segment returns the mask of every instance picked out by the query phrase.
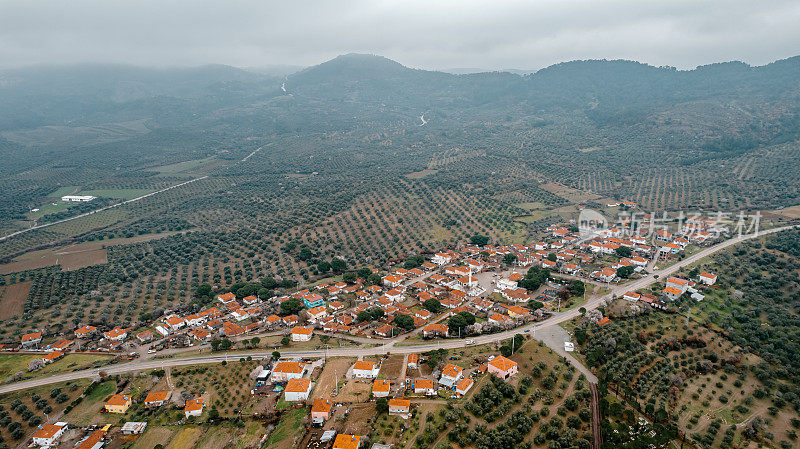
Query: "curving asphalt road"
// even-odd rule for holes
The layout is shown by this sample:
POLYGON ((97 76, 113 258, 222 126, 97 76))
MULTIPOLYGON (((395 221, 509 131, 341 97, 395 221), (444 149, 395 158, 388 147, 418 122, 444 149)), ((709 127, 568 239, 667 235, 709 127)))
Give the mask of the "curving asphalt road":
MULTIPOLYGON (((468 339, 437 340, 437 342, 406 346, 398 346, 405 336, 401 336, 387 342, 383 345, 369 348, 332 348, 327 350, 327 356, 332 357, 338 356, 359 357, 392 353, 417 353, 440 348, 447 349, 455 349, 467 346, 494 343, 511 338, 514 334, 531 332, 534 336, 537 330, 557 325, 575 318, 580 315, 579 308, 552 315, 546 320, 499 333, 478 336, 468 339)), ((151 360, 136 360, 96 369, 90 369, 29 380, 0 386, 0 394, 55 383, 86 378, 97 378, 102 370, 110 375, 161 368, 219 362, 226 360, 233 361, 243 357, 263 358, 271 356, 271 351, 253 351, 224 354, 216 354, 183 358, 151 360)), ((700 260, 737 243, 777 232, 800 227, 796 224, 762 231, 758 233, 735 237, 705 249, 666 268, 652 272, 648 276, 620 285, 613 286, 610 292, 605 295, 590 299, 583 307, 587 310, 596 309, 603 301, 622 295, 626 292, 644 288, 700 260)), ((317 358, 325 356, 326 350, 302 350, 300 351, 280 351, 283 358, 317 358)), ((372 342, 379 343, 380 339, 372 342)))

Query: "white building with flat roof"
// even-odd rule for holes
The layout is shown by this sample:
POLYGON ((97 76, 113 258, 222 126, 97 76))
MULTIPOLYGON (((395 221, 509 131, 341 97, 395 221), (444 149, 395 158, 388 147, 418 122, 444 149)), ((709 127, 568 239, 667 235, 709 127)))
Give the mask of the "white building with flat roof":
POLYGON ((88 202, 93 200, 97 198, 96 196, 86 195, 66 195, 61 197, 61 200, 67 202, 88 202))

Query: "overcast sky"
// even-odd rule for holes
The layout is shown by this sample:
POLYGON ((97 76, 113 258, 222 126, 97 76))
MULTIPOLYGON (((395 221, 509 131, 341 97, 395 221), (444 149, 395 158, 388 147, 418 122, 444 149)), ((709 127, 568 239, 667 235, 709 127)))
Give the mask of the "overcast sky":
POLYGON ((564 61, 589 58, 630 59, 654 64, 690 68, 707 63, 739 59, 757 66, 800 53, 800 0, 727 0, 723 1, 669 0, 662 1, 632 0, 599 1, 539 0, 516 1, 428 0, 366 1, 267 0, 181 1, 158 0, 0 0, 0 67, 87 62, 107 62, 165 66, 216 63, 245 67, 280 65, 313 65, 342 54, 352 52, 380 54, 412 67, 431 69, 466 68, 501 69, 506 68, 535 69, 564 61))

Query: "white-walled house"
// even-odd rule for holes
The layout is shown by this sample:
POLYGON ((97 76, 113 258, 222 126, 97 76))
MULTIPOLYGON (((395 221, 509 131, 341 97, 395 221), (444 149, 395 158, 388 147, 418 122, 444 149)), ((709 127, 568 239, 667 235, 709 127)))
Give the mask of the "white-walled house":
POLYGON ((375 362, 369 361, 356 361, 353 367, 353 376, 357 378, 368 378, 372 379, 376 378, 379 372, 379 366, 375 362))
POLYGON ((700 282, 707 285, 713 285, 715 284, 717 279, 717 275, 707 272, 702 272, 699 277, 700 282))
POLYGON ((311 379, 290 379, 287 384, 285 390, 285 400, 288 402, 295 402, 308 399, 312 389, 311 379))

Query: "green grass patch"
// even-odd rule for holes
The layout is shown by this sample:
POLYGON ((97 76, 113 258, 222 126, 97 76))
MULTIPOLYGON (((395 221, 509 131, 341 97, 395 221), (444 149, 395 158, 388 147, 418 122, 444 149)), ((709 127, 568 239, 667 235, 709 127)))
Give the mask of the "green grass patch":
POLYGON ((93 401, 104 400, 108 396, 114 393, 116 389, 116 383, 113 381, 105 381, 96 386, 91 392, 90 394, 86 396, 85 400, 89 401, 93 401))
POLYGON ((49 195, 47 197, 58 198, 60 199, 63 196, 73 194, 73 192, 77 192, 80 188, 79 186, 65 186, 58 189, 49 195))
POLYGON ((306 415, 306 408, 299 408, 297 409, 293 409, 287 412, 282 416, 280 421, 275 430, 271 433, 266 445, 266 447, 271 447, 279 442, 288 438, 292 438, 302 431, 303 427, 302 422, 303 417, 306 415))

